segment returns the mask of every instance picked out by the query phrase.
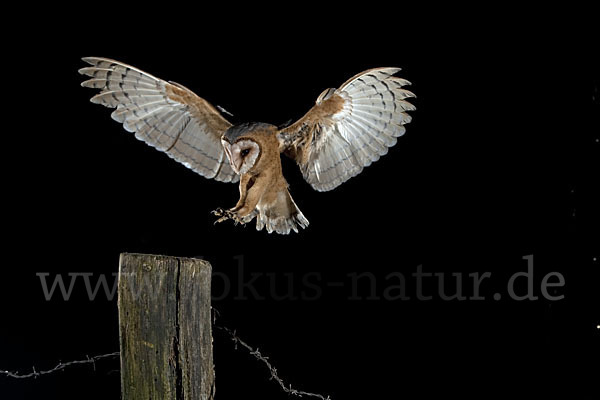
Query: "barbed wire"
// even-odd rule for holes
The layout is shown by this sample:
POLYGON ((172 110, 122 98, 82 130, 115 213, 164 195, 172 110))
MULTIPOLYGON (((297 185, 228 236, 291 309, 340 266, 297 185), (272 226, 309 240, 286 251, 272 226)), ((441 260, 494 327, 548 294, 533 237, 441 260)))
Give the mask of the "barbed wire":
POLYGON ((11 378, 22 379, 33 378, 37 378, 41 376, 53 373, 74 365, 89 364, 93 364, 94 372, 96 367, 95 362, 104 359, 118 357, 120 354, 120 352, 115 352, 113 353, 93 356, 93 357, 86 356, 86 359, 82 360, 78 360, 67 362, 59 362, 54 368, 47 370, 36 371, 35 365, 32 368, 34 372, 28 373, 21 373, 17 372, 5 371, 0 370, 0 374, 11 378))
MULTIPOLYGON (((289 394, 299 397, 305 396, 317 398, 321 400, 332 400, 329 396, 326 397, 320 394, 313 393, 295 389, 290 384, 286 384, 279 376, 275 367, 269 362, 268 358, 261 354, 258 348, 255 349, 239 337, 235 331, 227 327, 216 324, 216 317, 221 314, 217 310, 213 308, 212 324, 215 329, 227 333, 234 344, 236 351, 239 345, 246 349, 252 356, 266 365, 271 375, 269 379, 276 381, 283 391, 289 394)), ((93 364, 95 370, 95 362, 103 359, 119 357, 121 352, 114 352, 109 354, 97 355, 92 357, 86 356, 86 359, 67 362, 59 362, 54 368, 47 370, 37 371, 34 365, 32 373, 23 373, 0 370, 0 374, 12 378, 20 379, 37 378, 44 375, 48 375, 74 365, 93 364)))
POLYGON ((286 393, 300 397, 304 396, 313 397, 323 400, 331 400, 330 396, 326 397, 320 394, 317 394, 295 389, 290 384, 286 385, 282 379, 278 376, 276 368, 272 366, 267 357, 262 355, 258 348, 255 349, 249 345, 237 336, 236 331, 223 326, 215 326, 215 329, 221 330, 227 333, 235 344, 235 348, 237 351, 237 346, 240 345, 245 348, 248 352, 258 360, 264 363, 269 370, 271 375, 270 380, 275 380, 286 393))
POLYGON ((245 348, 248 352, 258 360, 265 364, 271 374, 270 380, 275 380, 284 391, 284 392, 300 397, 304 396, 313 397, 323 400, 331 400, 330 396, 326 397, 322 395, 303 391, 292 388, 291 384, 287 386, 277 373, 277 369, 269 362, 268 357, 263 356, 260 352, 258 348, 255 349, 244 341, 237 335, 236 331, 224 326, 222 326, 216 323, 217 318, 220 317, 220 312, 215 308, 211 306, 212 316, 212 324, 215 329, 226 332, 234 343, 234 347, 237 351, 238 344, 245 348))

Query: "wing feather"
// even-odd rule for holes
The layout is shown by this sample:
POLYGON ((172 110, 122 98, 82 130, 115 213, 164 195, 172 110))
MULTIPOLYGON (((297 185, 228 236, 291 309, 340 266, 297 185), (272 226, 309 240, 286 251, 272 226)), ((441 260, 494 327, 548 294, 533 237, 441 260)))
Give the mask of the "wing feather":
POLYGON ((407 80, 393 76, 401 69, 397 68, 378 68, 365 71, 356 75, 347 81, 338 89, 328 89, 320 95, 314 107, 298 121, 278 132, 280 150, 296 160, 306 181, 319 191, 331 190, 359 173, 388 152, 388 149, 397 143, 397 138, 405 133, 404 125, 410 122, 411 118, 407 111, 412 111, 416 109, 407 99, 415 95, 402 87, 411 84, 407 80))
POLYGON ((110 115, 114 120, 123 124, 125 130, 134 133, 136 138, 165 153, 170 157, 205 177, 225 182, 235 182, 239 179, 230 166, 224 154, 220 141, 221 136, 231 125, 212 105, 181 85, 162 80, 131 66, 107 58, 87 57, 82 60, 91 65, 80 69, 79 73, 91 78, 81 83, 83 87, 100 89, 100 93, 92 97, 90 101, 115 109, 110 115))

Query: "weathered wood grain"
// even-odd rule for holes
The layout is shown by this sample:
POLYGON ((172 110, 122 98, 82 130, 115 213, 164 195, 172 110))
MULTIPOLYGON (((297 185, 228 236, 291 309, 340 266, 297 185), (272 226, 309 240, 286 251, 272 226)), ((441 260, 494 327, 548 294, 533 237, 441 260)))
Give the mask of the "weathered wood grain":
POLYGON ((123 253, 120 260, 118 295, 121 353, 122 400, 212 400, 214 396, 214 379, 210 303, 211 265, 204 260, 152 255, 123 253))

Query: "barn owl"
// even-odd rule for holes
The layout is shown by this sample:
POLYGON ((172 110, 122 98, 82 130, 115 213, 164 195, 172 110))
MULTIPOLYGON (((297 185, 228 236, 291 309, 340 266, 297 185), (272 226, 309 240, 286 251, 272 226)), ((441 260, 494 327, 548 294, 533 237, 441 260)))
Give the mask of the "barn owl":
POLYGON ((410 82, 395 76, 400 68, 375 68, 359 73, 342 84, 338 89, 330 88, 323 91, 312 108, 295 123, 282 128, 266 123, 245 123, 233 125, 211 104, 182 85, 160 79, 131 66, 108 58, 87 57, 82 60, 90 65, 78 71, 90 78, 82 83, 83 87, 101 89, 100 93, 91 98, 91 102, 115 108, 111 116, 139 139, 161 151, 204 177, 224 182, 239 182, 240 199, 233 208, 212 211, 218 218, 216 222, 232 220, 236 223, 245 224, 256 218, 256 229, 285 234, 307 227, 309 223, 292 198, 282 171, 280 153, 284 154, 296 161, 306 181, 317 191, 330 191, 355 176, 386 153, 405 132, 405 126, 412 118, 406 113, 416 108, 406 100, 415 95, 402 87, 410 82))

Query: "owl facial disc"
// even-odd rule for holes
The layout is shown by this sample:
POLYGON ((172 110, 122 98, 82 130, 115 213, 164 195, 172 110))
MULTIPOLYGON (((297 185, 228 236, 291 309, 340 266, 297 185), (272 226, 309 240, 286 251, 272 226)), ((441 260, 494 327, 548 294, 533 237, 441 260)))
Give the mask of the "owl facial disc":
POLYGON ((238 174, 245 174, 254 166, 260 154, 260 148, 258 144, 252 140, 248 139, 242 139, 237 141, 231 146, 228 141, 222 139, 222 143, 233 170, 238 174))

